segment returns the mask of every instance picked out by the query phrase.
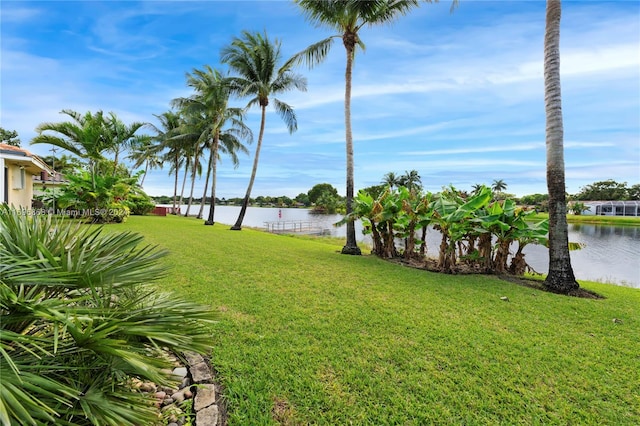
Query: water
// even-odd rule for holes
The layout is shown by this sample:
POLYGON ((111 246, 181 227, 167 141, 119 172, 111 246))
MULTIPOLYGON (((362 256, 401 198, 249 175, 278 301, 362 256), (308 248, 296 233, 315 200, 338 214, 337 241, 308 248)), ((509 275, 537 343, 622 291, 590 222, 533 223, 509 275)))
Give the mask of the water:
MULTIPOLYGON (((570 253, 573 268, 577 279, 595 281, 640 288, 640 227, 585 224, 569 224, 569 241, 586 244, 585 248, 570 253)), ((332 225, 342 219, 342 215, 314 215, 307 209, 285 208, 266 208, 248 207, 242 226, 264 229, 266 221, 318 221, 320 227, 329 231, 330 235, 336 237, 346 237, 346 226, 336 227, 332 225)), ((525 248, 526 260, 535 271, 543 273, 548 272, 548 251, 546 247, 537 245, 530 245, 525 248)), ((215 206, 215 222, 232 225, 237 219, 240 210, 240 206, 215 206)), ((436 256, 441 237, 439 232, 431 230, 427 234, 428 255, 436 256)), ((362 224, 356 221, 356 236, 359 241, 370 244, 370 237, 362 234, 362 224)), ((200 205, 191 207, 190 214, 197 214, 200 205)), ((208 216, 208 206, 205 206, 204 217, 208 216)), ((186 206, 182 206, 181 211, 186 211, 186 206)))

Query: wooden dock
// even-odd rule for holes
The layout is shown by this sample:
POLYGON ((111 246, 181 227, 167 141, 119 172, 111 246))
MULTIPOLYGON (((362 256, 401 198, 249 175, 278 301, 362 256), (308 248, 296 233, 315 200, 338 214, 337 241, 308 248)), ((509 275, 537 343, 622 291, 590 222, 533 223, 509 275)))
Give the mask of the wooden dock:
POLYGON ((322 222, 305 220, 280 220, 278 221, 264 221, 265 228, 268 232, 286 234, 293 233, 297 233, 315 235, 330 235, 330 229, 322 227, 322 222))

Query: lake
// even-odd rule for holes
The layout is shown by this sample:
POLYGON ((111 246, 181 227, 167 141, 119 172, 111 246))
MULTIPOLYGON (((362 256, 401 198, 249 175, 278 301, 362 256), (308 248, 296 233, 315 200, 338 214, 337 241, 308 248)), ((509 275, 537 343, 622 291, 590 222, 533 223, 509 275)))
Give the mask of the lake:
MULTIPOLYGON (((569 241, 586 244, 585 248, 570 252, 573 268, 577 279, 595 281, 640 288, 640 227, 630 226, 613 226, 589 224, 569 224, 569 241)), ((338 227, 332 226, 343 217, 339 215, 314 215, 308 209, 286 208, 270 208, 248 207, 242 226, 264 229, 266 221, 311 221, 318 222, 318 226, 328 231, 332 237, 346 237, 346 226, 338 227)), ((548 250, 544 246, 530 245, 525 248, 526 260, 535 271, 543 273, 548 272, 548 250)), ((240 210, 240 206, 216 206, 215 222, 232 225, 237 219, 240 210)), ((428 255, 436 256, 441 237, 438 231, 430 231, 427 235, 428 255)), ((362 224, 356 222, 356 237, 361 242, 370 243, 370 238, 362 234, 362 224)), ((190 215, 196 215, 199 209, 199 205, 191 207, 190 215)), ((204 218, 208 216, 208 206, 204 207, 204 218)), ((186 212, 186 206, 182 206, 181 211, 186 212)))

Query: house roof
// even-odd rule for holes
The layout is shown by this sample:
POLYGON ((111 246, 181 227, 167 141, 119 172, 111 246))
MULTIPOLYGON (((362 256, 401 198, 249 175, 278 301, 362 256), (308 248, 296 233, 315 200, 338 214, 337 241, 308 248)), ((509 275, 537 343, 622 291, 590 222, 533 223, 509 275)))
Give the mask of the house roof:
POLYGON ((46 171, 52 174, 52 171, 43 160, 40 159, 37 155, 33 154, 27 150, 0 142, 0 157, 10 161, 10 162, 19 164, 25 167, 26 170, 33 174, 38 174, 42 171, 46 171))

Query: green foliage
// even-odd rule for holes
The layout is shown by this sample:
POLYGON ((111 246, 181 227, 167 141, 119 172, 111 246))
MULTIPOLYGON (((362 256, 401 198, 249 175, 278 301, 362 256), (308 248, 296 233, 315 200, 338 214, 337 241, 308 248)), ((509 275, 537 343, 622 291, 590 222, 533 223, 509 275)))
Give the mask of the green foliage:
POLYGON ((300 203, 307 207, 311 205, 311 201, 309 199, 308 194, 302 193, 301 193, 297 195, 294 200, 296 203, 300 203))
POLYGON ((539 211, 548 211, 548 198, 549 198, 548 194, 531 194, 533 195, 528 195, 521 197, 520 202, 522 205, 529 206, 533 206, 539 211))
POLYGON ((320 196, 315 203, 314 212, 320 212, 330 214, 335 214, 338 210, 340 206, 340 198, 328 192, 323 192, 320 196))
POLYGON ((145 215, 149 213, 154 210, 155 204, 151 198, 141 191, 137 193, 133 193, 128 195, 126 199, 122 201, 122 204, 129 208, 131 214, 136 215, 145 215))
POLYGON ((19 147, 21 142, 18 136, 18 134, 16 130, 10 131, 4 129, 4 128, 0 127, 0 143, 2 143, 14 146, 19 147))
POLYGON ((337 189, 329 183, 320 183, 322 184, 317 184, 312 187, 307 193, 309 201, 312 203, 316 203, 325 193, 337 199, 339 196, 337 189))
POLYGON ((581 201, 612 201, 632 199, 630 196, 630 190, 627 186, 627 182, 619 183, 611 179, 603 181, 599 181, 581 188, 580 192, 576 194, 574 198, 581 201))
POLYGON ((586 206, 584 203, 580 202, 573 202, 568 205, 568 210, 575 215, 580 215, 584 212, 590 210, 590 206, 586 206))
POLYGON ((375 185, 364 188, 360 190, 370 195, 374 198, 378 198, 387 188, 387 187, 392 185, 386 184, 375 185))
POLYGON ((640 200, 640 184, 633 184, 628 190, 628 200, 640 200))
POLYGON ((155 205, 152 201, 137 185, 138 176, 130 177, 127 169, 121 165, 115 168, 116 173, 112 173, 114 169, 113 162, 104 160, 95 163, 95 169, 102 172, 93 177, 88 171, 81 170, 75 173, 67 175, 68 184, 58 189, 46 190, 42 198, 46 207, 52 208, 55 201, 56 212, 61 209, 69 211, 68 215, 75 217, 84 217, 94 223, 120 223, 126 220, 130 213, 137 214, 145 214, 151 211, 155 205))
POLYGON ((535 212, 516 208, 515 202, 509 199, 501 201, 491 201, 494 194, 490 188, 481 185, 470 197, 458 191, 454 187, 446 188, 439 194, 418 194, 401 185, 397 190, 390 187, 376 198, 362 189, 355 199, 354 211, 350 218, 363 220, 365 233, 372 233, 373 253, 384 258, 398 257, 397 240, 404 241, 404 258, 424 259, 426 251, 426 233, 430 226, 442 235, 437 264, 440 271, 450 273, 455 272, 461 261, 467 267, 483 272, 509 273, 523 275, 528 268, 522 251, 528 243, 546 243, 547 220, 532 224, 526 220, 535 212), (509 251, 513 243, 517 243, 517 251, 512 258, 509 251), (417 231, 422 231, 422 237, 416 241, 417 231), (497 240, 496 244, 492 243, 493 239, 497 240))
POLYGON ((42 160, 54 170, 59 173, 63 175, 74 173, 83 168, 83 163, 76 158, 68 155, 63 155, 59 157, 52 156, 48 156, 42 157, 42 160))
POLYGON ((159 355, 159 349, 210 352, 212 314, 208 309, 155 290, 149 283, 161 277, 167 271, 159 262, 167 253, 142 244, 142 236, 132 233, 104 233, 101 228, 82 226, 48 215, 28 216, 6 206, 0 206, 0 316, 0 374, 2 378, 0 397, 0 423, 7 425, 45 424, 114 426, 152 424, 157 416, 153 397, 136 392, 129 384, 133 378, 169 385, 173 380, 165 369, 171 365, 159 355))
POLYGON ((341 200, 339 195, 337 189, 328 183, 321 183, 313 186, 307 193, 309 202, 313 204, 315 212, 333 214, 337 212, 340 207, 340 202, 341 200))

